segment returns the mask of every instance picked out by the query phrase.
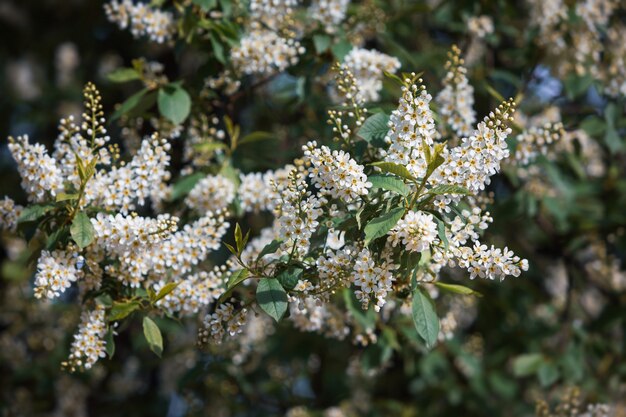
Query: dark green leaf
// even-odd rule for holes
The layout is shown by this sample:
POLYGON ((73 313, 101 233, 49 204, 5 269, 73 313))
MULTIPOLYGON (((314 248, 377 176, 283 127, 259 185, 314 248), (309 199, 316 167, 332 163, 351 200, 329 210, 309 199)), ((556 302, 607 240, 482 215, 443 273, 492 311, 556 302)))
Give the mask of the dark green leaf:
POLYGON ((389 120, 389 116, 383 113, 378 113, 368 117, 358 131, 358 135, 369 143, 380 148, 384 145, 384 139, 389 130, 388 124, 389 120))
POLYGON ((257 257, 257 259, 260 259, 267 255, 275 253, 280 247, 281 243, 282 245, 282 240, 273 240, 273 241, 267 244, 261 251, 257 257))
POLYGON ((464 187, 457 185, 438 185, 427 191, 428 194, 437 195, 453 194, 457 194, 470 195, 470 191, 464 187))
POLYGON ((112 82, 117 83, 122 83, 130 81, 139 79, 140 75, 135 68, 120 68, 113 71, 107 75, 107 79, 112 82))
POLYGON ((297 285, 298 281, 302 275, 304 269, 297 267, 291 267, 282 271, 277 277, 278 280, 283 287, 288 290, 291 290, 297 285))
POLYGON ((376 175, 368 176, 368 181, 372 183, 372 189, 382 189, 395 192, 401 195, 406 196, 410 193, 410 188, 401 180, 397 178, 389 176, 376 175))
POLYGON ((338 42, 331 46, 331 50, 333 54, 338 61, 343 61, 343 58, 351 51, 353 47, 351 43, 344 39, 342 39, 338 42))
POLYGON ((110 119, 112 121, 116 120, 121 116, 129 112, 139 105, 142 99, 150 90, 146 88, 136 93, 130 97, 123 103, 121 105, 113 114, 110 119))
POLYGON ((205 177, 205 173, 197 172, 196 173, 180 178, 173 186, 170 195, 169 199, 173 201, 183 197, 187 195, 199 181, 205 177))
POLYGON ((105 343, 105 350, 109 359, 111 359, 113 356, 115 352, 115 344, 113 332, 113 329, 110 325, 104 339, 105 343))
POLYGON ((108 319, 110 321, 118 321, 123 319, 138 309, 139 309, 140 305, 137 301, 129 301, 127 302, 114 302, 109 312, 108 319))
POLYGON ((426 347, 430 349, 436 344, 439 332, 439 321, 433 301, 428 293, 424 288, 419 287, 413 292, 412 312, 412 316, 417 333, 425 343, 426 347))
POLYGON ((18 223, 23 223, 35 221, 54 208, 54 205, 44 204, 46 205, 38 204, 34 204, 24 208, 21 213, 18 219, 18 223))
POLYGON ((365 245, 369 244, 369 242, 385 235, 392 229, 403 216, 405 212, 404 207, 397 207, 382 215, 370 221, 364 228, 365 236, 365 245))
POLYGON ((286 312, 288 307, 288 298, 284 289, 281 285, 278 280, 263 278, 258 283, 256 294, 256 298, 259 305, 268 315, 278 322, 286 312))

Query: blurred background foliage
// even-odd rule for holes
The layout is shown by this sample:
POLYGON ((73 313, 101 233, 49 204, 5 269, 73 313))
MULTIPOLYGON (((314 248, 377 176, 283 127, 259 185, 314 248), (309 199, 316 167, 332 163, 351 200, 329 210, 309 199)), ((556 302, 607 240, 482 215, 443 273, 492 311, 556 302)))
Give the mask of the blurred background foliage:
MULTIPOLYGON (((532 416, 538 399, 554 400, 568 387, 579 386, 585 401, 614 404, 616 415, 625 415, 626 373, 626 275, 624 264, 626 252, 626 154, 624 98, 603 95, 601 82, 586 74, 560 73, 530 19, 529 6, 522 2, 453 0, 429 2, 391 0, 365 2, 384 28, 366 41, 366 46, 400 58, 403 71, 424 71, 425 83, 433 95, 440 89, 446 54, 453 42, 477 55, 469 65, 469 80, 475 87, 476 112, 481 118, 504 97, 522 97, 521 110, 530 116, 550 106, 558 106, 566 131, 583 131, 595 145, 590 152, 578 142, 541 160, 539 173, 520 173, 518 166, 506 166, 489 187, 495 200, 490 209, 495 220, 488 236, 498 236, 531 264, 529 272, 502 283, 475 281, 470 283, 483 297, 441 296, 442 304, 456 309, 459 324, 452 337, 428 352, 411 332, 412 325, 397 324, 380 330, 377 343, 364 347, 297 331, 283 323, 266 339, 250 333, 239 343, 203 351, 196 349, 194 324, 162 320, 167 347, 161 361, 145 346, 139 322, 132 322, 116 341, 116 354, 85 374, 70 375, 60 370, 78 319, 77 307, 60 303, 49 305, 32 302, 31 271, 14 255, 17 237, 3 234, 0 316, 0 410, 6 415, 102 416, 116 414, 139 416, 271 416, 275 415, 454 416, 532 416), (495 30, 480 40, 467 31, 469 17, 491 15, 495 30)), ((182 80, 194 99, 204 77, 214 73, 215 61, 207 41, 177 42, 173 48, 137 39, 108 22, 100 2, 81 0, 4 0, 0 5, 0 75, 0 131, 6 136, 26 133, 49 146, 55 140, 58 118, 80 112, 82 86, 93 80, 101 90, 107 114, 138 90, 136 83, 115 84, 106 77, 114 68, 129 67, 139 57, 164 63, 164 73, 171 80, 182 80)), ((248 79, 237 97, 210 111, 231 117, 245 132, 271 131, 277 140, 251 145, 235 155, 237 166, 247 171, 277 168, 299 154, 303 142, 332 135, 325 121, 329 101, 325 90, 314 82, 337 57, 335 51, 305 57, 297 65, 261 85, 248 79)), ((24 200, 5 140, 0 146, 0 193, 24 200)), ((397 104, 398 88, 387 79, 379 106, 390 112, 397 104)), ((356 19, 364 6, 355 0, 349 14, 356 19)), ((614 24, 624 24, 624 8, 617 11, 614 24)), ((119 137, 121 126, 111 124, 112 138, 119 137)), ((312 39, 302 41, 308 50, 315 50, 312 39)), ((449 280, 467 283, 467 278, 459 274, 449 280)), ((180 142, 174 144, 175 152, 182 153, 180 142)))

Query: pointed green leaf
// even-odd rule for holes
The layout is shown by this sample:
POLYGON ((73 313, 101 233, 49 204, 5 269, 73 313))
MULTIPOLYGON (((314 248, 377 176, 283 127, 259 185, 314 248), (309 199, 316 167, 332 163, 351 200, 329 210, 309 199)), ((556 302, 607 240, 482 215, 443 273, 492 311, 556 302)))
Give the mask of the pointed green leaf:
POLYGON ((461 285, 455 284, 450 284, 439 282, 435 282, 435 285, 439 288, 445 291, 465 295, 474 295, 480 297, 482 296, 482 294, 470 288, 461 285))
POLYGON ((165 297, 173 291, 180 283, 181 282, 170 282, 166 284, 165 284, 155 296, 154 298, 154 302, 157 302, 165 297))
POLYGON ((436 195, 455 194, 469 195, 472 193, 464 187, 457 185, 438 185, 427 191, 428 194, 436 195))
POLYGON ((372 182, 372 189, 382 189, 395 192, 401 195, 405 196, 409 194, 410 190, 408 186, 400 179, 390 176, 377 175, 373 175, 368 177, 368 182, 372 182))
POLYGON ((161 332, 159 328, 153 320, 146 316, 143 320, 143 332, 146 340, 151 350, 160 358, 162 354, 163 350, 163 341, 161 332))
POLYGON ((369 244, 369 242, 385 235, 392 229, 403 216, 405 212, 404 207, 397 207, 382 215, 370 221, 364 228, 365 236, 365 245, 369 244))
POLYGON ((75 216, 72 222, 70 229, 70 233, 73 239, 79 247, 79 248, 83 249, 87 246, 93 241, 95 236, 95 232, 89 218, 86 213, 82 212, 78 212, 75 216))
POLYGON ((257 257, 257 260, 262 258, 267 255, 275 253, 280 247, 282 243, 282 240, 273 240, 273 241, 267 244, 261 251, 257 257))
POLYGON ((52 205, 47 205, 35 204, 24 208, 21 213, 18 219, 18 223, 24 223, 38 220, 38 219, 55 207, 52 205))
POLYGON ((128 302, 114 302, 109 312, 108 319, 110 321, 118 321, 123 319, 141 307, 137 301, 130 301, 128 302))
POLYGON ((190 112, 191 106, 191 100, 189 95, 183 88, 178 85, 171 84, 158 90, 158 107, 161 114, 173 123, 177 125, 185 121, 190 112))
POLYGON ((277 279, 262 278, 257 285, 256 298, 259 305, 268 315, 278 322, 283 316, 287 310, 288 306, 288 298, 284 289, 277 279))
POLYGON ((371 166, 378 167, 381 171, 393 174, 400 177, 416 182, 418 181, 408 170, 405 166, 398 164, 390 162, 378 162, 370 164, 371 166))
POLYGON ((419 287, 413 292, 412 313, 413 321, 418 334, 422 339, 429 350, 431 348, 436 344, 439 331, 439 322, 433 301, 428 293, 425 289, 419 287))
POLYGON ((119 68, 107 74, 107 79, 112 82, 117 83, 122 83, 130 81, 139 79, 140 75, 135 68, 119 68))
POLYGON ((371 116, 367 119, 365 121, 358 131, 358 135, 369 143, 380 148, 384 145, 384 139, 389 130, 388 124, 389 120, 389 116, 383 113, 378 113, 371 116))

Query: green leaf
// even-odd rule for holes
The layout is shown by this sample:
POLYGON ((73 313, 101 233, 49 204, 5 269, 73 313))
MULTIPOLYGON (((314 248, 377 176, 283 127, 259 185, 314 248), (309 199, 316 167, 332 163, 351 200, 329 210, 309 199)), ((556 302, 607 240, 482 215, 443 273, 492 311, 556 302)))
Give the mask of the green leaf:
POLYGON ((273 133, 269 132, 260 131, 256 131, 246 135, 239 140, 239 145, 254 143, 256 142, 270 140, 275 140, 277 139, 273 133))
POLYGON ((544 362, 539 368, 537 374, 539 381, 542 387, 548 387, 558 380, 560 373, 558 369, 555 364, 548 362, 544 362))
POLYGON ((122 83, 134 80, 140 79, 140 75, 135 68, 120 68, 111 72, 107 75, 107 79, 112 82, 117 83, 122 83))
POLYGON ((436 195, 455 194, 469 195, 472 193, 464 187, 457 185, 438 185, 427 191, 428 194, 436 195))
POLYGON ((237 286, 239 284, 247 279, 250 275, 249 270, 245 269, 240 269, 233 272, 229 278, 227 285, 226 290, 219 298, 217 302, 217 306, 228 299, 234 290, 237 286))
POLYGON ((358 135, 369 143, 380 148, 384 145, 384 139, 389 130, 388 124, 389 120, 389 116, 383 113, 378 113, 371 116, 367 119, 365 121, 358 131, 358 135))
POLYGON ((70 233, 73 239, 79 247, 79 248, 83 249, 91 243, 94 239, 95 235, 95 231, 91 222, 89 218, 86 213, 81 211, 76 214, 72 222, 70 229, 70 233))
POLYGON ((225 150, 229 149, 227 145, 221 142, 212 141, 208 141, 206 142, 198 143, 193 145, 193 147, 196 151, 204 153, 208 153, 213 152, 217 150, 225 150))
POLYGON ((58 242, 63 238, 67 236, 69 231, 68 231, 67 227, 59 227, 56 229, 47 237, 45 246, 47 250, 53 250, 58 242))
POLYGON ((114 302, 109 312, 108 319, 110 321, 118 321, 123 319, 141 307, 138 301, 129 301, 127 302, 114 302))
POLYGON ((169 198, 172 201, 176 200, 185 196, 189 193, 198 182, 206 176, 204 173, 199 172, 180 178, 173 186, 169 198))
POLYGON ((146 316, 143 320, 143 332, 146 340, 151 350, 160 358, 162 354, 163 350, 163 341, 160 329, 153 320, 146 316))
POLYGON ((365 243, 366 245, 373 240, 386 235, 397 223, 401 219, 405 213, 405 207, 397 207, 382 215, 370 221, 364 228, 365 236, 365 243))
POLYGON ((211 33, 210 37, 210 41, 212 46, 213 52, 216 58, 219 62, 223 64, 226 63, 226 58, 224 50, 224 47, 213 33, 211 33))
POLYGON ((156 295, 153 302, 157 302, 165 297, 173 291, 180 283, 181 282, 170 282, 166 284, 165 284, 156 295))
POLYGON ((538 353, 522 354, 516 358, 513 363, 513 371, 515 376, 520 377, 531 375, 537 372, 540 366, 544 363, 544 359, 542 355, 538 353))
POLYGON ((59 193, 58 195, 57 193, 55 200, 56 202, 60 202, 70 200, 75 200, 77 199, 79 195, 76 193, 67 194, 65 193, 59 193))
POLYGON ((435 282, 435 285, 442 290, 453 293, 465 295, 473 295, 481 297, 482 294, 470 288, 461 285, 455 284, 450 284, 439 282, 435 282))
POLYGON ((23 223, 35 221, 37 220, 55 207, 49 204, 41 205, 43 204, 34 204, 24 208, 20 215, 18 219, 18 223, 23 223))
POLYGON ((579 76, 575 74, 570 74, 564 81, 564 85, 567 96, 571 99, 576 98, 586 92, 589 88, 593 82, 593 77, 590 75, 579 76))
POLYGON ((150 90, 146 88, 144 88, 130 97, 125 101, 121 105, 113 114, 110 119, 112 121, 116 120, 121 116, 129 112, 139 105, 142 99, 150 90))
POLYGON ((499 102, 504 102, 505 100, 503 96, 496 90, 488 84, 485 83, 485 88, 489 94, 493 97, 499 102))
POLYGON ((261 251, 257 257, 257 260, 262 258, 267 255, 275 253, 280 247, 282 243, 282 240, 273 240, 273 241, 267 244, 261 251))
POLYGON ((372 189, 382 189, 395 192, 401 195, 406 196, 410 193, 410 188, 401 180, 397 178, 390 176, 377 175, 373 175, 368 177, 368 181, 372 183, 372 189))
POLYGON ((192 3, 197 5, 199 6, 206 11, 213 9, 217 7, 217 0, 192 0, 192 3))
POLYGON ((170 85, 160 88, 158 94, 158 107, 161 114, 172 122, 177 125, 185 121, 190 112, 191 106, 191 100, 189 95, 181 86, 174 84, 168 84, 170 85))
POLYGON ((344 39, 342 39, 338 42, 331 46, 331 50, 333 54, 338 61, 343 61, 343 58, 351 51, 353 47, 351 43, 344 39))
POLYGON ((283 287, 288 290, 292 290, 297 284, 303 272, 303 269, 298 267, 290 267, 290 268, 283 270, 277 277, 278 280, 283 287))
POLYGON ((238 255, 241 254, 244 245, 243 241, 243 237, 241 228, 238 222, 237 221, 235 228, 235 241, 238 255))
POLYGON ((418 181, 408 170, 405 166, 391 162, 376 162, 369 165, 377 167, 384 172, 390 173, 403 178, 416 182, 418 181))
POLYGON ((277 279, 262 278, 257 285, 256 298, 259 305, 268 315, 278 322, 283 316, 287 310, 288 306, 288 298, 284 289, 277 279))
POLYGON ((113 335, 113 329, 110 325, 104 339, 105 343, 105 350, 110 360, 113 356, 115 352, 115 343, 113 335))
POLYGON ((445 231, 445 223, 437 218, 438 235, 439 239, 440 239, 444 246, 444 250, 448 252, 449 244, 445 231))
POLYGON ((412 312, 412 316, 417 333, 425 343, 426 347, 430 349, 436 344, 439 331, 439 320, 435 308, 434 303, 427 291, 423 288, 419 287, 413 292, 412 312))
POLYGON ((315 49, 317 54, 319 54, 323 53, 328 50, 329 47, 331 42, 331 38, 327 35, 322 34, 318 34, 313 36, 313 41, 315 49))

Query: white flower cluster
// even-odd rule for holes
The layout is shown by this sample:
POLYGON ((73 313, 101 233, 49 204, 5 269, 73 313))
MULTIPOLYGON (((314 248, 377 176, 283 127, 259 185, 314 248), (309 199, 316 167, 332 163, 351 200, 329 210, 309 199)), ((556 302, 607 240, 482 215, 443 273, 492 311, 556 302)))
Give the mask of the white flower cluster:
POLYGON ((466 75, 467 71, 464 65, 463 59, 460 56, 461 51, 458 47, 454 46, 449 54, 449 59, 446 63, 447 72, 443 82, 444 87, 436 97, 436 101, 439 107, 442 120, 457 136, 461 137, 470 135, 476 121, 476 117, 474 109, 474 89, 469 83, 466 75))
POLYGON ((106 341, 104 340, 107 330, 105 320, 105 310, 104 306, 98 304, 93 310, 83 312, 81 318, 81 322, 78 330, 74 337, 68 361, 63 365, 73 372, 77 369, 89 369, 101 358, 106 357, 106 341))
POLYGON ((517 136, 517 144, 514 155, 516 163, 522 165, 526 165, 533 161, 540 155, 547 155, 550 145, 562 138, 564 135, 563 125, 560 123, 549 123, 541 127, 532 126, 526 130, 521 134, 517 136))
POLYGON ((305 49, 297 40, 289 38, 283 38, 273 31, 265 29, 253 29, 242 38, 240 44, 231 49, 231 57, 233 65, 238 71, 246 75, 269 75, 280 72, 297 63, 300 55, 304 53, 305 49))
POLYGON ((437 240, 437 225, 432 214, 421 212, 410 211, 401 219, 400 219, 394 228, 389 232, 391 244, 395 247, 400 242, 404 245, 403 249, 413 252, 422 252, 428 250, 433 243, 437 240))
POLYGON ((271 170, 264 173, 258 173, 240 174, 241 183, 238 190, 238 193, 242 208, 245 212, 253 212, 257 213, 266 210, 272 211, 275 207, 280 193, 286 189, 290 182, 289 177, 290 172, 296 168, 292 165, 287 165, 284 167, 271 172, 271 170))
POLYGON ((277 206, 274 211, 276 217, 277 227, 283 240, 281 247, 289 251, 295 251, 301 255, 306 254, 309 248, 311 237, 319 225, 318 219, 323 213, 322 207, 327 201, 323 198, 319 198, 307 190, 307 185, 304 179, 304 174, 295 170, 290 173, 290 185, 280 192, 277 201, 277 206))
POLYGON ((478 38, 484 38, 488 35, 494 32, 494 25, 493 21, 491 17, 487 15, 482 15, 480 16, 476 16, 469 18, 467 24, 470 34, 478 38))
POLYGON ((314 20, 320 22, 328 33, 333 33, 337 30, 337 26, 345 19, 350 0, 313 0, 313 1, 309 9, 309 16, 314 20))
POLYGON ((193 223, 186 224, 183 229, 175 233, 168 239, 162 241, 155 247, 153 252, 148 252, 147 256, 152 255, 152 266, 154 274, 159 275, 171 271, 174 277, 190 272, 195 265, 206 259, 209 253, 220 248, 222 238, 230 225, 224 218, 224 214, 208 212, 193 223))
POLYGON ((88 184, 85 195, 85 199, 110 210, 119 210, 124 214, 136 209, 137 205, 143 206, 149 197, 154 204, 159 204, 167 195, 167 188, 165 182, 171 177, 168 169, 170 158, 168 152, 171 146, 165 139, 161 139, 155 134, 148 138, 144 139, 139 150, 130 162, 120 167, 113 167, 108 172, 103 170, 97 171, 94 177, 88 184))
POLYGON ((449 229, 445 230, 448 249, 435 246, 429 267, 432 273, 436 274, 446 265, 453 266, 457 265, 468 270, 472 279, 477 277, 493 279, 498 278, 502 280, 508 275, 519 276, 522 270, 528 270, 528 261, 515 256, 513 252, 506 248, 502 250, 493 246, 489 248, 479 242, 480 233, 486 229, 492 220, 488 212, 483 213, 479 208, 473 208, 471 212, 464 209, 460 216, 456 216, 449 224, 449 229))
POLYGON ((129 27, 134 37, 138 38, 146 35, 150 40, 159 43, 164 43, 172 39, 176 32, 176 28, 173 14, 169 12, 165 12, 146 3, 139 2, 135 4, 132 0, 113 0, 104 5, 105 12, 109 21, 117 24, 121 30, 129 27))
POLYGON ((493 280, 497 278, 502 281, 508 274, 516 277, 520 275, 522 270, 526 271, 528 268, 528 261, 520 258, 507 248, 501 249, 493 246, 489 247, 476 241, 473 247, 460 247, 461 256, 457 258, 457 262, 460 267, 467 269, 470 273, 470 280, 477 277, 486 278, 493 280))
POLYGON ((578 415, 577 417, 608 417, 612 416, 614 411, 612 407, 607 404, 597 403, 599 404, 589 404, 585 412, 578 415))
POLYGON ((61 171, 56 162, 48 153, 44 145, 40 144, 30 144, 27 134, 23 136, 19 136, 15 139, 9 137, 9 142, 8 147, 13 157, 16 162, 18 171, 22 179, 21 186, 26 193, 30 202, 42 202, 49 196, 54 197, 63 190, 63 177, 61 171))
POLYGON ((501 161, 509 155, 506 139, 512 130, 506 124, 510 119, 515 104, 510 101, 499 106, 496 111, 489 114, 483 121, 478 124, 477 128, 471 136, 462 138, 461 144, 444 154, 445 161, 432 178, 436 182, 463 186, 474 195, 485 188, 490 182, 490 177, 499 171, 501 161))
POLYGON ((10 197, 6 196, 0 201, 0 230, 6 230, 10 231, 15 232, 17 228, 17 222, 22 212, 23 207, 17 204, 10 197))
POLYGON ((208 211, 217 212, 224 210, 231 204, 235 196, 235 187, 233 183, 225 177, 220 175, 208 175, 197 183, 189 193, 184 202, 191 208, 202 214, 208 211))
MULTIPOLYGON (((178 313, 182 316, 190 316, 199 312, 201 308, 207 307, 212 302, 218 299, 223 291, 223 285, 225 281, 225 267, 217 267, 210 271, 201 271, 186 277, 178 284, 174 290, 156 303, 156 305, 166 311, 171 315, 178 313)), ((156 294, 165 286, 166 281, 160 281, 153 286, 156 294)))
POLYGON ((379 93, 382 89, 384 72, 394 73, 399 69, 401 65, 398 59, 375 50, 369 50, 361 48, 354 48, 344 57, 344 64, 353 74, 357 82, 359 93, 364 101, 369 102, 374 102, 380 99, 379 93))
POLYGON ((300 303, 289 303, 290 313, 289 319, 297 330, 308 332, 315 332, 323 335, 327 337, 339 340, 344 340, 350 331, 348 314, 330 303, 322 303, 312 297, 307 297, 300 303))
POLYGON ((333 198, 340 199, 348 203, 352 202, 360 196, 367 195, 368 189, 372 184, 367 181, 367 176, 363 173, 364 167, 351 158, 349 153, 342 150, 331 150, 326 146, 317 147, 317 143, 314 140, 303 147, 305 163, 310 164, 309 171, 309 175, 315 187, 319 189, 321 194, 329 195, 333 198))
POLYGON ((372 297, 376 300, 374 308, 378 313, 385 303, 387 294, 392 290, 392 285, 395 280, 393 273, 397 266, 385 259, 381 259, 376 262, 368 249, 365 248, 357 255, 354 268, 354 283, 358 288, 355 292, 356 297, 361 302, 363 310, 367 310, 372 297))
POLYGON ((398 108, 391 113, 389 124, 390 129, 385 138, 386 142, 390 144, 385 156, 385 160, 405 166, 414 177, 423 177, 426 172, 427 164, 425 156, 425 147, 431 147, 436 136, 434 118, 429 106, 433 96, 429 95, 424 86, 419 87, 414 84, 409 87, 403 87, 403 93, 398 108))
POLYGON ((72 282, 76 281, 83 276, 82 268, 83 258, 79 255, 77 248, 69 247, 65 250, 55 250, 53 251, 43 250, 38 260, 37 267, 37 271, 35 275, 35 287, 34 294, 36 298, 46 298, 51 299, 57 297, 71 286, 72 282))
POLYGON ((203 327, 199 331, 199 342, 205 344, 211 342, 215 344, 221 344, 227 332, 230 337, 243 332, 242 327, 246 324, 248 308, 242 307, 237 311, 234 304, 228 302, 219 305, 213 313, 206 316, 203 323, 203 327))
POLYGON ((271 28, 277 28, 287 18, 293 13, 293 8, 298 6, 299 0, 250 0, 250 12, 251 16, 254 20, 259 21, 271 28))

